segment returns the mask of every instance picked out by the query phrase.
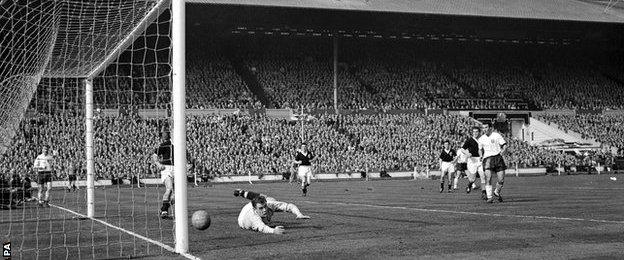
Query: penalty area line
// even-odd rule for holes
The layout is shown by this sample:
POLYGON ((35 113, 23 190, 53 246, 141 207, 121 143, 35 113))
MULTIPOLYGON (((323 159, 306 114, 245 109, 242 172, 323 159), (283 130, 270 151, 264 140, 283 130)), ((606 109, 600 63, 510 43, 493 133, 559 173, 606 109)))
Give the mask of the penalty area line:
POLYGON ((464 211, 442 210, 435 209, 415 208, 399 206, 393 206, 375 205, 369 204, 351 203, 329 202, 324 202, 302 201, 310 204, 328 204, 344 206, 353 206, 366 207, 388 209, 398 209, 425 212, 445 213, 458 214, 470 215, 483 216, 506 217, 513 218, 528 218, 549 220, 568 221, 573 221, 594 222, 599 223, 620 224, 624 224, 624 221, 605 220, 595 219, 572 218, 562 217, 542 216, 522 215, 506 214, 490 213, 472 212, 464 211))
POLYGON ((89 219, 109 227, 120 231, 128 234, 156 245, 161 247, 170 252, 178 254, 188 259, 195 260, 200 260, 201 258, 192 255, 188 253, 180 253, 176 252, 174 248, 163 243, 149 238, 138 234, 134 232, 115 226, 105 221, 94 218, 90 218, 85 215, 63 207, 51 204, 49 205, 68 212, 76 215, 80 217, 85 219, 89 219))

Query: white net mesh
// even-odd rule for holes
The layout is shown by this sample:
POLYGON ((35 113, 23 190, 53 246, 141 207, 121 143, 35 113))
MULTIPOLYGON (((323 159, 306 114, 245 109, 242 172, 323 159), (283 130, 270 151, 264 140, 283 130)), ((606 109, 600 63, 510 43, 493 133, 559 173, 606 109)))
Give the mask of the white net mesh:
POLYGON ((160 219, 158 215, 164 189, 158 182, 142 181, 159 177, 150 163, 150 156, 158 145, 158 132, 170 124, 167 114, 171 95, 170 34, 169 0, 95 0, 29 1, 8 0, 0 2, 0 113, 2 119, 0 131, 0 162, 2 202, 0 228, 3 242, 12 242, 12 256, 21 259, 95 259, 169 254, 165 245, 173 245, 173 222, 160 219), (93 78, 95 190, 95 219, 87 219, 85 154, 85 78, 93 78), (48 147, 48 155, 55 155, 51 165, 52 188, 49 197, 50 208, 36 202, 46 199, 45 191, 39 197, 36 183, 41 176, 33 167, 33 163, 44 147, 48 147), (136 115, 145 111, 160 115, 152 119, 141 119, 136 115), (68 184, 76 176, 77 190, 68 184))
POLYGON ((54 43, 58 30, 58 20, 56 3, 52 1, 31 3, 27 1, 22 2, 2 1, 0 8, 0 51, 0 117, 4 119, 0 124, 0 153, 4 153, 10 141, 15 134, 17 126, 25 111, 51 55, 51 48, 54 43))

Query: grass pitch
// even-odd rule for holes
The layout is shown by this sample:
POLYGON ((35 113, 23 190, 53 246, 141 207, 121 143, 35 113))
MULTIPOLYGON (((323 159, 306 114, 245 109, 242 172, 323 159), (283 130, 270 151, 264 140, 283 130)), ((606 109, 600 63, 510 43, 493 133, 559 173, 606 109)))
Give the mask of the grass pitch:
MULTIPOLYGON (((624 259, 624 180, 611 181, 611 175, 516 177, 506 177, 502 203, 487 204, 480 199, 480 190, 465 194, 466 179, 462 180, 460 189, 451 193, 438 193, 439 180, 386 180, 370 181, 314 182, 307 197, 302 197, 298 186, 285 183, 241 184, 225 184, 208 187, 189 187, 188 203, 190 214, 196 210, 207 210, 211 217, 211 227, 203 232, 189 227, 190 254, 206 259, 257 258, 366 258, 402 257, 415 258, 561 259, 624 259), (240 209, 249 201, 231 194, 235 188, 257 191, 297 205, 303 213, 310 216, 311 220, 297 220, 289 213, 275 213, 272 225, 283 225, 287 232, 283 235, 262 234, 238 228, 237 219, 240 209)), ((39 208, 29 205, 19 209, 0 212, 4 239, 12 242, 14 257, 27 259, 124 258, 132 257, 164 259, 182 258, 142 239, 94 221, 75 218, 73 214, 59 208, 39 208)), ((173 247, 173 221, 158 219, 157 214, 164 189, 160 187, 137 188, 121 187, 97 188, 96 218, 173 247)), ((59 207, 85 213, 84 190, 75 193, 53 192, 52 203, 59 207)))

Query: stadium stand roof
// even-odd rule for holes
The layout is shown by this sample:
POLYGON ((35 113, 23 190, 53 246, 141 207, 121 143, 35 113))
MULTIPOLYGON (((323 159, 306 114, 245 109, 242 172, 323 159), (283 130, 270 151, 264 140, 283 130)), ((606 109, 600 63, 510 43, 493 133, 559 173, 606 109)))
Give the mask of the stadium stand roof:
POLYGON ((360 11, 387 12, 426 14, 474 16, 512 18, 538 19, 568 21, 602 22, 611 23, 624 23, 624 9, 620 5, 610 8, 606 8, 610 1, 605 0, 475 0, 364 0, 185 0, 189 3, 220 4, 237 5, 286 7, 295 8, 309 8, 360 11))

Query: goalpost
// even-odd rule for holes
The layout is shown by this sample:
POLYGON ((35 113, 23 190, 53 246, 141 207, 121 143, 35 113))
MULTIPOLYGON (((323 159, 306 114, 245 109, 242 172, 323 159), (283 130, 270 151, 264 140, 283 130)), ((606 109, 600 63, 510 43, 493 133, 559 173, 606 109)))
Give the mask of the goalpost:
POLYGON ((173 88, 172 92, 173 110, 173 139, 175 164, 174 168, 175 176, 175 197, 180 200, 175 203, 176 221, 175 229, 176 241, 175 248, 177 252, 182 253, 188 252, 188 221, 187 198, 186 153, 186 132, 185 109, 185 5, 185 1, 179 1, 173 0, 172 9, 172 64, 173 88))
POLYGON ((0 130, 0 169, 5 178, 22 180, 21 187, 0 187, 18 198, 20 202, 7 204, 7 209, 1 211, 0 228, 3 242, 12 242, 13 256, 21 258, 95 258, 128 257, 175 252, 192 259, 189 255, 186 162, 185 79, 185 0, 87 0, 31 1, 7 0, 0 2, 0 68, 0 130), (175 220, 168 222, 157 217, 164 188, 157 182, 139 184, 140 180, 159 177, 144 155, 153 153, 159 142, 158 133, 162 128, 170 128, 174 147, 175 169, 175 220), (29 190, 26 185, 37 185, 37 174, 32 168, 32 163, 44 145, 57 153, 53 165, 53 188, 50 194, 50 207, 39 207, 36 202, 26 202, 27 196, 37 197, 37 189, 29 190), (72 173, 78 178, 76 191, 64 190, 72 173), (165 111, 169 116, 149 118, 149 112, 158 113, 165 111), (140 111, 147 111, 143 119, 135 119, 140 111))

